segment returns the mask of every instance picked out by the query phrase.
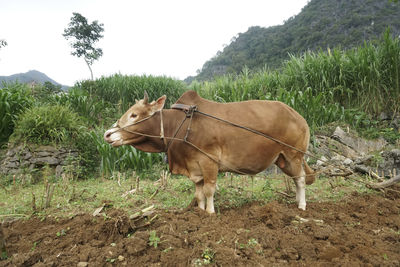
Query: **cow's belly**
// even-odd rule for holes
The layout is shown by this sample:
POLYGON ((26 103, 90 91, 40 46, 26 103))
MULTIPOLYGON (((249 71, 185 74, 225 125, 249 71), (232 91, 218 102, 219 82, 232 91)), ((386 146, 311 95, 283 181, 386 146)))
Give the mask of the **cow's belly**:
POLYGON ((242 174, 256 174, 264 170, 274 163, 275 163, 281 152, 282 152, 280 146, 268 146, 260 144, 256 145, 248 144, 246 145, 248 146, 239 148, 231 149, 225 149, 220 158, 219 171, 229 171, 236 172, 242 174))

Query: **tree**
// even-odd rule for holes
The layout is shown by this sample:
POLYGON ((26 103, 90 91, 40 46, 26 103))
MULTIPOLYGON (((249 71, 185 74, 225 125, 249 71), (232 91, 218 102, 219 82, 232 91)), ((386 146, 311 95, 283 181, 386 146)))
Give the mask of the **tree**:
POLYGON ((0 39, 0 49, 3 47, 7 46, 8 44, 4 39, 0 39))
POLYGON ((91 75, 91 79, 93 80, 93 73, 91 67, 94 61, 99 59, 103 54, 102 48, 95 48, 93 44, 100 40, 104 36, 101 34, 104 30, 103 25, 96 20, 89 24, 87 19, 79 13, 74 13, 69 24, 67 29, 65 27, 63 36, 68 40, 72 37, 71 47, 75 50, 70 53, 78 58, 83 56, 83 57, 90 71, 91 75))

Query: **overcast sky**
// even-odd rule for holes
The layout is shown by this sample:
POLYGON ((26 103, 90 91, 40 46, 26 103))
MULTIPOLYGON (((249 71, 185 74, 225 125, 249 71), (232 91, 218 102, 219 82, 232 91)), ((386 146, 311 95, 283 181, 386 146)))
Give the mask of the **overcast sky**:
POLYGON ((95 77, 107 76, 117 73, 143 75, 164 75, 180 79, 196 74, 196 70, 201 69, 204 63, 229 44, 231 39, 239 33, 246 32, 249 27, 254 26, 266 27, 281 24, 290 17, 299 13, 309 0, 196 0, 35 0, 0 0, 0 39, 5 39, 9 45, 0 50, 0 76, 36 70, 44 73, 61 84, 72 85, 77 81, 90 78, 90 73, 83 59, 72 56, 69 42, 62 36, 63 30, 67 27, 73 12, 79 12, 91 22, 97 20, 104 25, 104 38, 96 45, 103 49, 103 56, 91 66, 95 77))

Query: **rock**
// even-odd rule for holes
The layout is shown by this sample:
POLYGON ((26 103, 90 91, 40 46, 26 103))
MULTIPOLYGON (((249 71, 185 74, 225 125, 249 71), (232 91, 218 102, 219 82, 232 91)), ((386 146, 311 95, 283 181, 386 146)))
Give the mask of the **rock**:
POLYGON ((343 162, 346 158, 343 156, 338 154, 331 158, 332 161, 338 161, 343 162))
POLYGON ((37 165, 58 165, 60 162, 57 158, 53 157, 43 157, 41 158, 36 158, 31 161, 33 163, 37 165))
POLYGON ((32 156, 33 155, 29 152, 31 151, 27 151, 23 158, 25 160, 27 160, 31 158, 32 156))
POLYGON ((15 155, 18 150, 20 150, 21 147, 15 147, 10 149, 9 149, 6 154, 6 157, 11 157, 15 155))
POLYGON ((346 158, 343 162, 344 165, 351 165, 353 162, 354 161, 348 158, 346 158))
POLYGON ((381 112, 378 118, 378 119, 382 121, 387 120, 391 119, 390 118, 388 114, 384 112, 381 112))
POLYGON ((52 155, 54 154, 47 151, 38 151, 35 156, 38 157, 47 157, 52 155))
POLYGON ((4 167, 7 168, 17 168, 19 166, 19 162, 15 161, 11 162, 11 161, 9 162, 5 162, 4 167))
POLYGON ((60 177, 63 172, 63 166, 72 165, 70 169, 74 170, 74 166, 79 166, 79 156, 78 151, 64 148, 58 148, 49 146, 22 145, 10 148, 4 155, 5 156, 0 163, 0 173, 6 175, 11 175, 25 172, 28 168, 30 172, 36 169, 41 169, 44 165, 48 165, 56 169, 56 175, 60 177))
POLYGON ((362 174, 369 174, 370 172, 369 168, 367 166, 363 165, 356 165, 354 169, 356 171, 362 174))
POLYGON ((63 166, 61 165, 57 165, 56 170, 55 168, 55 173, 57 177, 60 177, 62 175, 63 171, 63 166))
POLYGON ((77 267, 87 267, 88 266, 88 262, 79 262, 77 265, 77 267))
POLYGON ((355 136, 351 136, 351 134, 345 132, 338 126, 335 130, 332 136, 332 138, 349 147, 355 150, 358 154, 363 155, 365 155, 373 151, 379 151, 383 149, 387 144, 387 143, 384 139, 380 138, 376 140, 368 140, 355 136))
POLYGON ((40 146, 35 150, 38 151, 49 152, 53 154, 56 153, 58 153, 58 149, 52 146, 40 146))
POLYGON ((19 162, 20 160, 20 158, 16 155, 8 158, 8 162, 19 162))

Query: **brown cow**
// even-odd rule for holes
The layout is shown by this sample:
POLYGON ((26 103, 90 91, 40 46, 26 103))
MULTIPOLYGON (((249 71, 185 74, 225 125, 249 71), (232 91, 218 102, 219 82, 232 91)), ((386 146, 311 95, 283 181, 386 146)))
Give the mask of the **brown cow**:
POLYGON ((195 91, 187 91, 180 97, 176 103, 184 104, 175 109, 163 109, 166 99, 165 95, 150 104, 146 93, 144 99, 136 102, 104 135, 104 139, 114 146, 129 145, 146 152, 167 152, 170 171, 174 174, 180 174, 189 177, 195 184, 195 195, 199 207, 210 213, 214 213, 213 195, 215 191, 218 172, 230 171, 239 173, 256 174, 264 170, 274 162, 285 173, 294 178, 296 186, 296 197, 298 204, 298 208, 305 210, 306 206, 305 195, 305 184, 311 184, 314 180, 314 175, 304 159, 304 154, 300 151, 307 151, 310 135, 308 126, 304 118, 293 109, 282 102, 257 100, 229 103, 217 103, 201 98, 195 91), (248 130, 233 126, 225 121, 217 120, 215 117, 261 132, 291 146, 289 147, 248 130), (198 111, 215 116, 211 118, 199 112, 189 112, 188 105, 196 107, 198 111))

